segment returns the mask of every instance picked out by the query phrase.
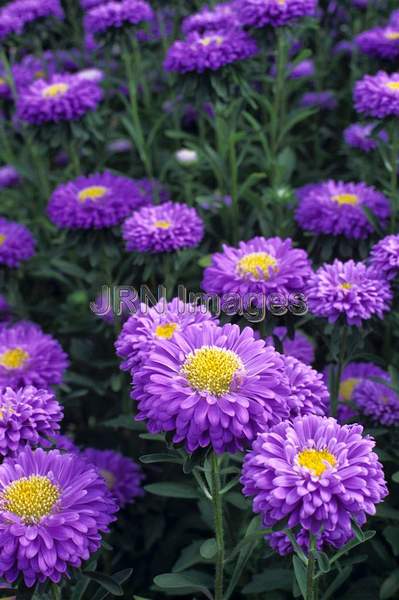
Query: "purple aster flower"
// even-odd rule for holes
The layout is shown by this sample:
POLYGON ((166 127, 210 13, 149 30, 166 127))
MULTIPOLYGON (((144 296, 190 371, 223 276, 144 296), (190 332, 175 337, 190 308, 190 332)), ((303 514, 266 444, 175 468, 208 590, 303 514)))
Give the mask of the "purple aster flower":
MULTIPOLYGON (((368 416, 376 425, 395 426, 399 424, 399 394, 388 386, 392 382, 388 380, 386 386, 385 384, 365 379, 356 386, 354 394, 354 398, 356 405, 364 415, 368 416)), ((385 378, 387 378, 387 374, 384 374, 385 378)))
POLYGON ((19 174, 13 166, 9 165, 4 165, 6 166, 0 167, 0 190, 5 188, 12 187, 18 184, 21 179, 19 174))
POLYGON ((383 118, 391 116, 399 116, 399 73, 388 74, 383 71, 379 71, 375 76, 367 75, 357 82, 354 89, 354 100, 356 112, 377 118, 383 118))
MULTIPOLYGON (((283 354, 287 356, 291 356, 309 365, 314 362, 314 349, 313 345, 306 335, 299 330, 296 330, 293 339, 289 339, 287 327, 276 327, 273 331, 273 335, 278 337, 281 342, 283 354)), ((266 344, 274 346, 274 341, 272 335, 266 339, 266 344)))
POLYGON ((394 28, 399 27, 399 10, 394 10, 391 14, 389 20, 389 25, 393 27, 394 28))
POLYGON ((297 222, 302 229, 316 234, 335 235, 342 235, 348 238, 360 239, 368 237, 374 230, 362 207, 367 207, 384 228, 390 215, 390 202, 385 196, 374 188, 363 183, 349 183, 330 180, 322 183, 307 185, 297 190, 298 206, 295 216, 297 222))
POLYGON ((129 139, 125 138, 118 138, 108 143, 106 147, 107 151, 111 154, 116 154, 123 153, 131 151, 133 147, 132 143, 129 139))
POLYGON ((149 4, 143 0, 123 0, 119 1, 110 1, 89 9, 84 18, 84 27, 87 34, 95 35, 104 32, 109 29, 139 24, 146 21, 150 21, 153 16, 152 10, 149 4))
POLYGON ((107 171, 101 174, 97 173, 86 177, 81 176, 72 181, 61 184, 57 187, 50 198, 48 206, 48 215, 52 222, 59 228, 78 229, 97 229, 111 227, 118 224, 136 209, 150 201, 149 197, 142 193, 142 189, 135 181, 123 176, 113 174, 107 171))
POLYGON ((171 252, 185 248, 197 246, 202 240, 204 233, 204 224, 195 209, 183 204, 171 202, 166 202, 160 205, 151 207, 146 206, 134 212, 124 223, 122 229, 123 237, 126 243, 126 249, 130 251, 156 253, 163 252, 171 252))
POLYGON ((308 92, 304 94, 300 100, 300 106, 305 107, 316 107, 322 110, 334 110, 338 105, 334 92, 327 90, 326 91, 316 92, 308 92))
POLYGON ((15 389, 22 386, 33 385, 39 388, 47 388, 52 385, 61 383, 64 372, 68 365, 68 360, 59 343, 49 335, 44 333, 38 325, 28 322, 20 322, 16 324, 0 327, 0 388, 9 386, 15 389))
POLYGON ((0 391, 0 455, 14 457, 25 445, 34 446, 50 447, 49 437, 60 429, 60 423, 63 417, 63 410, 51 390, 38 389, 33 386, 28 386, 14 390, 10 386, 0 391))
MULTIPOLYGON (((375 129, 375 124, 372 123, 364 124, 355 123, 347 127, 344 131, 344 139, 347 145, 353 148, 355 148, 367 153, 377 148, 378 144, 377 140, 372 137, 373 130, 375 129)), ((386 143, 388 139, 387 133, 383 130, 378 133, 377 136, 382 142, 386 143)))
POLYGON ((355 263, 352 259, 345 263, 335 259, 334 264, 327 264, 318 269, 308 284, 307 293, 307 301, 310 312, 318 316, 328 318, 329 323, 335 323, 340 316, 344 317, 348 325, 361 326, 362 322, 375 316, 382 318, 384 313, 389 309, 392 298, 392 292, 388 283, 382 279, 378 279, 372 269, 361 263, 355 263))
POLYGON ((115 520, 114 514, 118 509, 103 479, 94 468, 77 455, 61 453, 56 449, 48 452, 26 448, 14 459, 7 459, 0 467, 0 543, 3 550, 0 557, 0 575, 12 584, 21 574, 27 586, 32 587, 37 581, 42 582, 49 580, 56 583, 69 574, 68 569, 80 567, 101 545, 101 534, 109 531, 109 524, 115 520))
POLYGON ((268 25, 275 27, 283 26, 297 19, 309 16, 316 16, 317 0, 237 0, 236 8, 241 25, 251 26, 259 28, 268 25))
POLYGON ((355 45, 352 41, 346 40, 342 40, 336 44, 335 45, 332 50, 333 54, 333 55, 346 54, 350 55, 354 52, 355 46, 355 45))
MULTIPOLYGON (((341 423, 352 419, 359 416, 359 412, 356 401, 356 394, 357 386, 363 381, 373 377, 387 378, 387 373, 382 369, 372 363, 350 363, 345 367, 341 376, 339 391, 338 420, 341 423)), ((325 378, 327 381, 328 373, 328 368, 325 371, 325 378)))
POLYGON ((208 322, 194 325, 174 335, 173 339, 159 340, 146 362, 134 375, 134 397, 138 403, 137 420, 145 420, 150 433, 173 432, 173 443, 184 443, 187 451, 191 453, 200 447, 212 446, 216 453, 241 451, 248 442, 253 440, 258 431, 264 430, 288 416, 287 394, 288 390, 282 357, 273 348, 265 346, 263 340, 255 340, 253 331, 249 326, 241 332, 238 326, 229 324, 220 327, 208 322))
POLYGON ((312 414, 322 416, 326 415, 328 411, 329 393, 323 379, 323 375, 294 357, 282 355, 284 360, 285 374, 287 376, 289 385, 289 395, 287 400, 289 411, 289 418, 293 419, 298 416, 303 416, 307 414, 312 414))
POLYGON ((239 293, 242 298, 253 296, 277 293, 286 295, 300 292, 306 285, 312 273, 308 257, 304 249, 293 249, 291 239, 256 237, 247 242, 240 242, 238 248, 223 245, 223 252, 214 254, 210 266, 205 269, 202 283, 202 287, 208 294, 220 294, 239 293))
POLYGON ((182 73, 194 72, 201 73, 207 70, 215 71, 226 65, 249 58, 255 55, 258 50, 256 42, 243 30, 233 28, 228 30, 223 29, 202 35, 197 32, 192 32, 183 40, 175 41, 168 51, 164 64, 164 68, 168 71, 174 71, 182 73))
POLYGON ((205 6, 198 12, 185 18, 182 23, 182 30, 185 35, 195 31, 202 34, 208 34, 213 31, 219 31, 223 29, 230 29, 235 27, 239 28, 241 25, 236 10, 237 0, 230 2, 220 3, 212 7, 205 6))
POLYGON ((35 82, 30 86, 22 90, 17 100, 17 117, 21 120, 33 124, 76 120, 82 117, 89 111, 96 109, 103 96, 102 90, 97 82, 89 81, 70 74, 55 75, 48 81, 41 79, 35 82))
POLYGON ((314 77, 315 73, 315 67, 313 59, 307 59, 300 62, 294 66, 290 65, 288 66, 289 72, 289 79, 297 79, 314 77))
POLYGON ((64 14, 59 0, 15 0, 3 6, 0 10, 0 39, 4 39, 11 34, 21 34, 24 30, 26 25, 38 20, 51 17, 58 19, 64 19, 64 14))
POLYGON ((35 245, 36 243, 29 230, 23 225, 4 219, 0 217, 0 265, 5 265, 11 268, 16 268, 23 262, 31 258, 35 253, 35 245))
POLYGON ((161 8, 153 12, 153 15, 149 21, 146 29, 136 31, 137 40, 143 43, 150 42, 156 42, 160 40, 169 38, 173 34, 174 28, 174 23, 176 11, 170 7, 161 7, 161 8))
POLYGON ((79 453, 80 451, 74 442, 68 435, 62 434, 57 433, 50 436, 50 441, 54 447, 58 450, 63 451, 69 453, 79 453))
POLYGON ((218 323, 204 307, 186 303, 175 297, 171 302, 159 301, 154 307, 150 308, 143 303, 136 314, 131 316, 124 325, 115 345, 118 356, 122 358, 121 369, 133 373, 146 363, 148 357, 155 346, 158 340, 168 339, 174 339, 176 333, 182 333, 190 325, 206 322, 218 323))
POLYGON ((108 488, 117 501, 119 507, 121 508, 128 504, 133 502, 136 498, 145 495, 142 486, 144 475, 140 467, 131 459, 124 456, 118 452, 111 450, 99 450, 92 448, 88 448, 82 451, 81 455, 87 462, 95 467, 98 472, 104 479, 108 488))
POLYGON ((382 276, 389 280, 395 279, 399 271, 399 234, 395 235, 388 235, 372 247, 369 260, 369 263, 375 271, 376 275, 382 276))
POLYGON ((316 536, 316 540, 325 541, 324 535, 330 537, 341 545, 352 536, 352 519, 359 525, 365 524, 368 515, 375 515, 375 507, 388 493, 383 471, 377 455, 373 450, 375 442, 370 436, 363 437, 363 428, 359 425, 339 425, 335 419, 310 415, 296 418, 292 423, 286 421, 273 427, 269 432, 260 434, 254 443, 252 451, 245 457, 242 480, 245 495, 253 497, 253 511, 261 514, 263 525, 268 528, 288 517, 288 528, 292 529, 299 525, 301 529, 316 536))
POLYGON ((370 30, 363 32, 355 37, 355 41, 359 49, 364 53, 368 55, 391 60, 399 57, 399 30, 388 26, 386 27, 376 27, 370 30))

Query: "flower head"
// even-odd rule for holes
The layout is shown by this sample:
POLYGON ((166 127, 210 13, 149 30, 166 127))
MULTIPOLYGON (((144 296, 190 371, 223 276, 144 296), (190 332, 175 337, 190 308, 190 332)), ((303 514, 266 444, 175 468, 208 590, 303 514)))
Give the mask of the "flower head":
POLYGON ((328 318, 329 323, 334 323, 341 315, 349 325, 361 326, 362 322, 375 316, 382 318, 384 313, 388 310, 392 299, 392 294, 389 284, 382 279, 378 279, 372 269, 361 263, 355 263, 352 259, 345 263, 335 259, 334 264, 327 264, 319 268, 310 281, 307 290, 307 299, 310 312, 318 316, 328 318))
POLYGON ((288 380, 289 388, 289 395, 287 401, 289 409, 289 418, 294 418, 298 416, 303 416, 307 414, 313 414, 323 416, 327 414, 328 410, 329 393, 323 379, 323 375, 294 357, 283 355, 285 370, 285 374, 288 380))
POLYGON ((207 293, 226 294, 232 292, 240 294, 243 298, 248 295, 279 293, 287 294, 300 292, 305 286, 312 273, 310 263, 305 251, 301 249, 294 249, 290 239, 256 237, 247 242, 240 242, 238 248, 225 245, 222 252, 213 255, 211 265, 205 269, 203 278, 202 287, 207 293))
POLYGON ((185 248, 197 246, 202 240, 204 233, 203 223, 195 209, 183 204, 171 202, 165 202, 164 204, 150 207, 146 206, 136 211, 123 224, 122 232, 126 245, 126 249, 131 251, 155 253, 164 252, 171 252, 185 248))
POLYGON ((101 228, 110 227, 118 224, 134 210, 150 202, 150 198, 143 193, 141 188, 135 181, 123 176, 115 175, 107 171, 101 174, 97 173, 86 177, 81 176, 74 180, 60 185, 54 191, 49 201, 48 212, 51 221, 60 228, 77 229, 101 228))
POLYGON ((68 360, 59 343, 49 335, 44 333, 37 324, 26 322, 20 322, 14 325, 4 325, 0 327, 0 388, 9 386, 15 389, 22 386, 33 385, 39 388, 45 388, 62 382, 63 374, 68 365, 68 360))
POLYGON ((4 165, 6 166, 0 167, 0 190, 6 188, 14 186, 19 183, 21 179, 19 174, 13 166, 9 165, 4 165))
POLYGON ((4 219, 0 217, 0 264, 13 268, 19 267, 21 263, 31 258, 35 253, 35 247, 36 243, 29 230, 23 225, 4 219))
MULTIPOLYGON (((273 336, 276 336, 280 340, 282 347, 282 352, 284 355, 291 356, 301 361, 306 364, 310 364, 314 362, 314 349, 313 345, 306 335, 299 330, 296 330, 292 339, 288 335, 288 330, 284 327, 276 327, 273 331, 273 336)), ((274 340, 272 336, 269 336, 266 340, 267 345, 275 346, 274 340)))
POLYGON ((238 326, 229 324, 222 327, 206 322, 199 325, 194 325, 174 335, 173 339, 159 340, 146 362, 134 375, 134 397, 138 403, 138 420, 145 420, 150 432, 173 432, 173 442, 178 443, 183 442, 189 453, 200 447, 212 446, 217 453, 241 450, 253 439, 259 430, 265 430, 273 424, 288 416, 287 395, 288 391, 283 359, 273 348, 265 346, 263 340, 255 340, 253 330, 247 326, 241 333, 238 326))
POLYGON ((307 185, 297 190, 298 204, 295 217, 299 225, 305 230, 316 234, 337 235, 342 235, 348 238, 360 239, 368 237, 374 230, 364 210, 365 206, 378 220, 383 227, 387 222, 390 212, 390 204, 388 199, 374 188, 363 183, 348 183, 330 180, 322 183, 307 185))
POLYGON ((354 398, 356 405, 364 415, 368 416, 376 425, 395 426, 399 424, 399 394, 390 387, 391 383, 386 372, 383 378, 387 380, 387 385, 374 381, 366 379, 360 382, 355 391, 354 398))
POLYGON ((270 527, 288 517, 288 528, 292 529, 299 525, 301 529, 316 536, 317 540, 330 542, 335 536, 335 546, 342 545, 353 536, 351 519, 363 526, 368 515, 375 515, 375 506, 388 494, 381 463, 373 450, 375 444, 372 438, 362 436, 363 428, 359 425, 339 425, 335 419, 309 415, 295 419, 292 423, 286 421, 272 428, 269 432, 260 434, 254 443, 252 451, 245 457, 242 480, 245 495, 253 497, 253 510, 261 515, 264 526, 270 527))
POLYGON ((206 6, 196 13, 185 18, 182 24, 182 32, 186 35, 194 31, 201 33, 208 33, 214 31, 219 31, 223 29, 229 29, 241 26, 236 9, 237 0, 232 0, 234 1, 216 4, 214 7, 210 8, 206 6))
POLYGON ((131 316, 124 325, 115 345, 118 356, 122 358, 121 369, 133 373, 146 363, 147 359, 159 340, 174 339, 176 333, 183 333, 188 326, 205 322, 217 322, 207 310, 203 307, 185 303, 175 297, 171 302, 167 303, 161 300, 153 308, 148 308, 145 304, 141 305, 137 313, 131 316))
POLYGON ((256 42, 244 31, 236 28, 226 30, 222 29, 201 34, 195 31, 191 33, 183 40, 175 41, 168 51, 163 67, 168 71, 174 71, 182 73, 194 72, 201 73, 207 70, 215 71, 226 65, 249 58, 255 55, 258 50, 256 42))
POLYGON ((289 79, 297 79, 314 77, 315 73, 315 67, 314 60, 310 59, 306 59, 295 65, 289 65, 289 79))
POLYGON ((41 449, 33 451, 27 447, 14 459, 7 459, 0 467, 0 543, 3 550, 0 557, 0 575, 10 582, 14 582, 19 575, 23 575, 26 585, 30 587, 37 582, 51 581, 57 583, 68 573, 68 569, 80 567, 101 545, 101 534, 109 531, 109 524, 115 520, 116 505, 103 479, 94 468, 77 455, 61 453, 57 450, 46 452, 41 449))
POLYGON ((49 447, 51 445, 48 438, 58 431, 63 417, 63 411, 52 392, 44 389, 38 389, 32 386, 28 386, 14 390, 9 387, 0 391, 0 456, 15 456, 24 446, 28 445, 32 447, 37 446, 49 447))
MULTIPOLYGON (((355 123, 347 127, 344 131, 344 139, 347 145, 367 153, 377 148, 378 144, 377 139, 373 139, 372 134, 375 128, 375 124, 372 123, 364 124, 355 123)), ((380 131, 377 136, 381 142, 388 142, 388 137, 385 131, 380 131)))
POLYGON ((382 276, 389 280, 395 279, 399 271, 399 234, 394 235, 388 235, 372 247, 370 255, 369 263, 377 275, 382 276))
POLYGON ((370 30, 362 32, 362 33, 356 36, 355 41, 359 49, 364 53, 368 55, 384 59, 390 59, 392 60, 399 57, 399 27, 395 28, 395 27, 388 26, 386 27, 376 27, 370 30))
POLYGON ((3 6, 0 10, 0 40, 5 38, 9 35, 20 35, 28 24, 41 19, 52 17, 58 19, 64 19, 64 14, 59 0, 13 0, 3 6))
POLYGON ((238 0, 236 8, 241 24, 258 28, 268 25, 275 27, 280 27, 304 17, 316 15, 317 4, 317 0, 238 0))
POLYGON ((132 460, 113 450, 99 450, 92 448, 88 448, 82 451, 81 455, 87 462, 95 467, 100 475, 104 478, 108 488, 117 501, 118 505, 122 508, 127 504, 134 502, 135 498, 143 496, 144 492, 142 487, 142 483, 144 476, 140 467, 132 460))
POLYGON ((126 26, 137 25, 146 21, 150 21, 153 16, 153 12, 149 4, 143 0, 122 0, 120 1, 112 1, 101 4, 89 9, 84 18, 84 26, 86 33, 94 35, 103 33, 109 29, 120 28, 126 26))
POLYGON ((50 122, 71 121, 79 119, 88 112, 96 109, 102 98, 103 94, 98 82, 83 79, 75 75, 65 74, 63 75, 55 75, 47 81, 43 79, 38 80, 28 87, 21 90, 17 100, 17 116, 20 120, 37 125, 50 122))
POLYGON ((399 73, 388 74, 383 71, 379 71, 376 75, 366 75, 355 84, 354 93, 354 100, 356 112, 377 118, 383 118, 392 116, 396 117, 399 116, 399 73))
POLYGON ((322 110, 334 110, 338 104, 336 98, 335 93, 329 90, 317 92, 306 92, 300 100, 300 106, 305 107, 316 107, 322 110))

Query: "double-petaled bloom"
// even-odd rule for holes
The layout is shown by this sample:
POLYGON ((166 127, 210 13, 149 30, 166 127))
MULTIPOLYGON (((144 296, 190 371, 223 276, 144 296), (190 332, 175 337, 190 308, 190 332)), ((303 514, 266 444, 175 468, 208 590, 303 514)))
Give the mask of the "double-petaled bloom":
POLYGON ((354 101, 356 112, 376 118, 396 117, 399 116, 399 73, 389 74, 383 71, 379 71, 376 75, 366 75, 356 83, 354 90, 354 101))
POLYGON ((302 18, 316 15, 317 5, 317 0, 237 0, 236 8, 241 25, 245 25, 258 28, 269 25, 275 27, 280 27, 302 18))
POLYGON ((10 221, 0 217, 0 265, 5 265, 11 268, 15 268, 19 267, 21 263, 30 259, 35 253, 36 242, 29 230, 24 225, 10 221))
MULTIPOLYGON (((287 519, 287 528, 292 530, 299 525, 302 544, 307 545, 309 534, 314 536, 319 547, 325 543, 338 548, 352 537, 352 520, 361 526, 365 523, 368 515, 375 515, 376 507, 388 493, 383 471, 377 455, 373 450, 375 443, 371 437, 363 435, 363 428, 359 425, 339 425, 335 419, 310 415, 276 425, 269 431, 258 436, 244 462, 242 479, 244 494, 253 498, 253 511, 260 514, 264 527, 271 527, 287 519)), ((273 537, 275 547, 285 553, 288 541, 273 537)))

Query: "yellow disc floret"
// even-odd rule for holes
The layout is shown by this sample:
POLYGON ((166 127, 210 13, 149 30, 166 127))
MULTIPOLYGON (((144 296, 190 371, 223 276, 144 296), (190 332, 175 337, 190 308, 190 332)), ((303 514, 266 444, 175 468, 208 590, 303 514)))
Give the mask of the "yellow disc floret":
POLYGON ((223 37, 218 35, 214 35, 216 36, 207 36, 199 40, 200 44, 204 46, 209 46, 214 41, 217 45, 221 45, 223 42, 223 37))
POLYGON ((2 508, 20 517, 24 523, 29 524, 37 523, 44 517, 50 514, 60 497, 60 493, 58 488, 48 477, 39 475, 32 475, 29 477, 23 477, 9 484, 1 495, 1 502, 2 508))
POLYGON ((26 362, 29 358, 29 353, 19 347, 15 347, 4 352, 0 355, 0 365, 8 369, 17 369, 22 367, 26 362))
POLYGON ((340 205, 354 205, 358 204, 359 200, 358 196, 355 194, 345 193, 341 193, 343 194, 337 194, 333 196, 332 195, 333 202, 334 201, 340 205))
POLYGON ((103 186, 91 186, 81 190, 78 195, 79 201, 83 203, 88 200, 94 201, 104 196, 107 192, 107 188, 103 186))
POLYGON ((170 323, 166 323, 158 325, 155 330, 155 335, 159 338, 167 339, 171 339, 177 327, 177 323, 171 322, 170 323))
POLYGON ((246 255, 238 261, 237 268, 238 272, 243 275, 251 275, 258 279, 268 279, 270 276, 270 270, 277 271, 277 259, 265 252, 254 252, 246 255))
POLYGON ((154 226, 160 229, 169 229, 171 226, 171 222, 167 220, 157 220, 154 222, 154 226))
POLYGON ((347 290, 349 290, 353 288, 352 284, 348 282, 345 282, 341 284, 341 288, 347 290))
POLYGON ((42 95, 47 98, 53 98, 62 95, 67 92, 69 88, 68 84, 60 82, 61 83, 55 83, 44 88, 42 95))
POLYGON ((3 234, 0 234, 0 246, 5 242, 6 238, 7 237, 3 234))
POLYGON ((297 457, 299 465, 309 471, 314 475, 318 477, 322 475, 329 465, 333 467, 336 465, 336 458, 329 452, 325 449, 321 450, 311 449, 307 449, 300 452, 297 457))
POLYGON ((116 483, 116 479, 115 475, 108 470, 104 469, 100 469, 99 472, 100 474, 104 479, 108 488, 108 489, 112 490, 114 487, 116 483))
POLYGON ((244 368, 240 358, 234 351, 219 348, 214 346, 205 346, 196 350, 188 355, 182 367, 182 371, 192 388, 201 391, 205 391, 217 396, 221 396, 230 391, 237 372, 243 372, 244 368))
POLYGON ((386 32, 385 35, 386 39, 394 41, 397 40, 399 40, 399 32, 396 31, 386 32))
POLYGON ((344 401, 349 402, 352 398, 353 391, 360 381, 360 379, 358 378, 349 378, 341 382, 339 389, 339 395, 344 401))
POLYGON ((391 81, 393 82, 388 82, 385 84, 387 88, 393 91, 399 91, 399 81, 391 81))

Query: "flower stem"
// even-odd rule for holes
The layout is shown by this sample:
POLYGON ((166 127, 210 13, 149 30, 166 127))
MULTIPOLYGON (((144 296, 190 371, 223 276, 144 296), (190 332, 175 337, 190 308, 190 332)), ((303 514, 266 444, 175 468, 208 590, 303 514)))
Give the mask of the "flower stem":
POLYGON ((338 408, 339 396, 340 384, 343 370, 346 358, 347 346, 347 327, 344 325, 340 333, 339 347, 339 351, 337 365, 334 375, 333 385, 331 390, 331 404, 330 408, 331 412, 331 416, 336 417, 338 408))
POLYGON ((216 557, 215 578, 215 587, 214 600, 223 600, 223 582, 224 560, 224 540, 223 515, 222 498, 220 494, 221 485, 220 484, 220 469, 219 460, 216 454, 213 451, 211 458, 211 489, 214 517, 215 536, 217 549, 216 557))
POLYGON ((399 137, 396 122, 390 127, 390 142, 391 150, 390 167, 391 171, 390 176, 390 193, 392 205, 391 228, 391 233, 395 233, 399 206, 398 197, 398 165, 399 143, 399 137))
POLYGON ((316 600, 315 595, 315 582, 314 578, 315 572, 315 560, 312 549, 309 552, 307 570, 307 577, 306 596, 306 600, 316 600))

